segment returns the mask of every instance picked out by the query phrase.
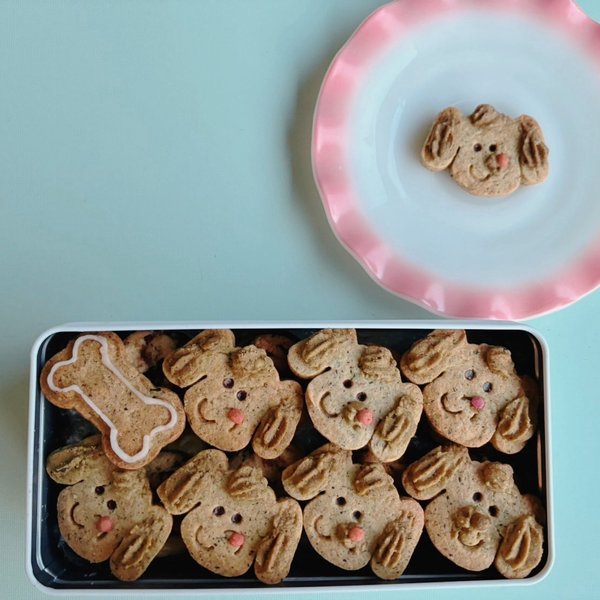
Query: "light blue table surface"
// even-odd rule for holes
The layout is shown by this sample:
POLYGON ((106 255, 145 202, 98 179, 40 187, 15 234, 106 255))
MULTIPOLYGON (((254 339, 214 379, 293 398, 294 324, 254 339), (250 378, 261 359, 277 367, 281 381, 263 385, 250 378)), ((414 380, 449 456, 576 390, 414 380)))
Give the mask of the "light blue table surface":
MULTIPOLYGON (((379 289, 338 243, 327 224, 311 174, 309 148, 312 113, 321 80, 334 53, 381 0, 17 1, 0 1, 0 312, 3 342, 0 348, 0 513, 1 525, 0 598, 43 598, 25 576, 25 489, 29 350, 35 337, 48 327, 69 321, 160 320, 257 320, 402 319, 430 318, 430 314, 379 289)), ((548 578, 533 586, 479 590, 443 589, 436 598, 600 598, 599 436, 600 418, 600 291, 561 312, 531 321, 550 344, 555 512, 556 563, 548 578)), ((600 21, 600 1, 580 0, 583 9, 600 21)), ((429 598, 432 592, 403 590, 384 597, 429 598)), ((292 598, 298 594, 283 591, 278 597, 292 598)), ((382 590, 360 596, 375 599, 382 590)), ((318 594, 341 600, 343 594, 318 594)))

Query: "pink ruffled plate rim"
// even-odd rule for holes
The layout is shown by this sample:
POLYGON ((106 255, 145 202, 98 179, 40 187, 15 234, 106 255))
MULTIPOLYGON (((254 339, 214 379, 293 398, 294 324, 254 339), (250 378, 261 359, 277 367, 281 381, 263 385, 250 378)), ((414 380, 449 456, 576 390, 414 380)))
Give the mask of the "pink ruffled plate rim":
POLYGON ((581 256, 566 268, 544 281, 510 289, 477 288, 446 281, 425 271, 405 260, 387 245, 368 224, 354 196, 345 148, 350 122, 350 104, 372 62, 393 42, 416 26, 451 12, 491 8, 528 14, 536 19, 548 21, 566 33, 598 62, 600 76, 600 25, 591 19, 571 0, 395 0, 378 9, 367 18, 339 51, 331 64, 322 84, 314 115, 312 146, 313 172, 331 228, 340 242, 379 285, 396 295, 439 315, 459 318, 521 320, 543 315, 568 306, 600 286, 600 238, 589 246, 581 256))

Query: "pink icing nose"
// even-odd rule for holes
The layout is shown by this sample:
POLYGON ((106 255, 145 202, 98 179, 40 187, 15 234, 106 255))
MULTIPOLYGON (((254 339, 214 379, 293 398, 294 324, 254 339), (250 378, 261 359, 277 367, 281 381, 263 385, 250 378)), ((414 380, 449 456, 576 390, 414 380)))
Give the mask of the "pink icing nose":
POLYGON ((476 397, 471 398, 471 404, 473 408, 479 411, 483 409, 484 408, 486 403, 484 398, 478 396, 474 396, 476 397))
POLYGON ((240 409, 234 408, 230 408, 227 414, 228 419, 237 425, 241 425, 245 418, 244 412, 240 409))
POLYGON ((101 532, 106 533, 110 532, 113 528, 113 523, 110 517, 106 516, 102 516, 97 520, 96 525, 96 529, 101 532))
POLYGON ((509 164, 509 160, 508 156, 504 153, 501 153, 496 156, 496 160, 499 168, 502 170, 507 168, 509 164))
POLYGON ((349 529, 348 533, 348 537, 351 541, 355 542, 359 542, 363 540, 365 536, 364 529, 358 526, 354 526, 349 529))
POLYGON ((245 535, 239 532, 233 532, 228 539, 228 543, 232 546, 237 548, 242 547, 245 541, 245 535))
POLYGON ((363 425, 370 425, 373 420, 373 414, 371 410, 366 408, 363 408, 358 411, 356 415, 357 420, 363 425))

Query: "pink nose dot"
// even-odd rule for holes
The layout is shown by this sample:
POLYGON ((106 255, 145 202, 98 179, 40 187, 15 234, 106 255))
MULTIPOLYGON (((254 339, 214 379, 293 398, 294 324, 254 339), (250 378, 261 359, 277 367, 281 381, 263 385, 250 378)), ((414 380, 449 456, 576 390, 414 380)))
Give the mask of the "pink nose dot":
POLYGON ((365 533, 362 527, 354 526, 349 529, 348 533, 348 537, 351 541, 355 542, 359 542, 363 540, 365 536, 365 533))
POLYGON ((237 548, 242 547, 245 541, 245 535, 239 532, 233 532, 228 539, 228 543, 232 546, 237 548))
POLYGON ((499 168, 501 169, 505 169, 507 168, 509 164, 509 160, 508 156, 504 153, 501 153, 496 156, 496 160, 499 168))
POLYGON ((110 517, 106 516, 102 516, 104 517, 100 517, 96 523, 96 529, 101 532, 106 533, 110 532, 113 528, 113 523, 110 517))
POLYGON ((373 414, 371 410, 366 408, 363 408, 358 411, 356 415, 357 420, 363 425, 370 425, 373 420, 373 414))
POLYGON ((237 425, 241 425, 243 422, 245 417, 244 412, 240 409, 234 408, 230 408, 227 414, 228 419, 237 425))
POLYGON ((486 403, 484 398, 483 398, 479 396, 474 396, 476 397, 471 398, 471 404, 473 408, 479 411, 483 409, 484 408, 486 403))

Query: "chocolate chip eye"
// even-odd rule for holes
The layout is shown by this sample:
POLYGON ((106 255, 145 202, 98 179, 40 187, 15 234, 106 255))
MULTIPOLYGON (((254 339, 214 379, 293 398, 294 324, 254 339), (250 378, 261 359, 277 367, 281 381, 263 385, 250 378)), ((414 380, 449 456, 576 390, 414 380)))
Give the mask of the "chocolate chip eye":
POLYGON ((226 388, 231 389, 234 385, 234 380, 231 378, 225 378, 223 381, 223 386, 226 388))
POLYGON ((490 392, 492 389, 492 383, 488 382, 487 382, 483 384, 483 391, 486 392, 490 392))
POLYGON ((353 513, 353 517, 357 520, 358 520, 362 517, 362 513, 360 511, 356 511, 353 513))
POLYGON ((97 486, 95 489, 95 493, 98 495, 100 495, 104 494, 105 489, 104 486, 97 486))
POLYGON ((224 507, 220 506, 218 506, 213 509, 213 514, 216 516, 222 516, 225 512, 225 511, 224 507))
POLYGON ((472 370, 467 370, 464 374, 465 378, 468 380, 472 380, 475 376, 475 372, 472 370))
POLYGON ((480 492, 476 492, 473 496, 473 501, 476 502, 480 502, 482 499, 482 495, 480 492))
POLYGON ((482 149, 482 145, 478 143, 476 144, 475 144, 473 148, 475 152, 480 152, 482 149))
POLYGON ((367 398, 367 394, 364 392, 359 392, 356 397, 359 401, 364 402, 367 398))
POLYGON ((112 500, 108 500, 110 501, 107 501, 107 508, 112 511, 116 509, 117 505, 116 501, 112 500))
POLYGON ((238 524, 242 522, 242 517, 238 512, 231 517, 231 521, 236 524, 238 524))
POLYGON ((340 506, 344 506, 346 503, 346 499, 343 497, 338 497, 336 500, 336 504, 340 506))
POLYGON ((493 517, 497 517, 499 512, 498 507, 496 506, 490 506, 488 509, 489 514, 493 517))
POLYGON ((247 397, 247 392, 243 390, 241 390, 237 392, 236 397, 239 401, 244 401, 247 397))
POLYGON ((343 386, 346 388, 351 388, 353 384, 354 383, 350 380, 346 380, 343 382, 343 386))
POLYGON ((491 152, 495 152, 497 149, 497 145, 495 144, 491 144, 489 147, 489 151, 491 152))

